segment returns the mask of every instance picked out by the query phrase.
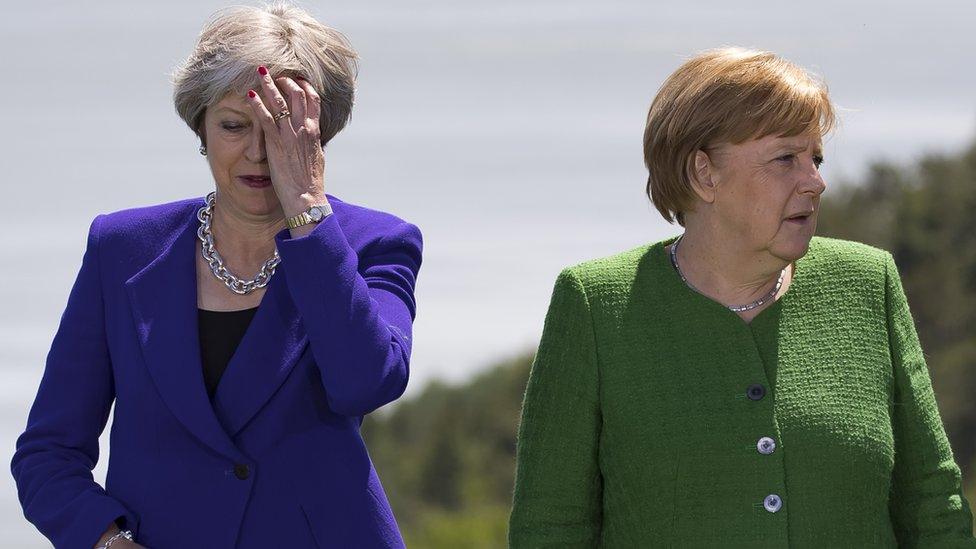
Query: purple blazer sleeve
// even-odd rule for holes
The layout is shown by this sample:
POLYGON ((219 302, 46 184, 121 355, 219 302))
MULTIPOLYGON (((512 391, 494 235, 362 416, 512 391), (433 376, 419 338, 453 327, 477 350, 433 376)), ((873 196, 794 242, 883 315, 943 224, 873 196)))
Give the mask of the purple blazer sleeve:
POLYGON ((105 331, 104 312, 99 263, 99 225, 102 215, 92 221, 80 271, 69 295, 68 302, 46 360, 46 366, 35 401, 29 414, 26 431, 18 439, 11 466, 25 515, 56 547, 74 548, 93 547, 101 535, 115 519, 126 518, 126 527, 135 531, 137 519, 121 502, 109 496, 94 480, 91 472, 99 456, 98 438, 105 426, 115 391, 105 331))
POLYGON ((408 378, 413 319, 415 315, 414 287, 421 262, 422 236, 417 226, 398 220, 383 228, 373 227, 357 237, 366 239, 357 255, 336 219, 334 214, 320 222, 308 235, 289 239, 289 230, 283 230, 276 235, 276 244, 285 269, 288 287, 302 318, 330 407, 336 413, 348 416, 362 416, 398 398, 405 390, 408 378))

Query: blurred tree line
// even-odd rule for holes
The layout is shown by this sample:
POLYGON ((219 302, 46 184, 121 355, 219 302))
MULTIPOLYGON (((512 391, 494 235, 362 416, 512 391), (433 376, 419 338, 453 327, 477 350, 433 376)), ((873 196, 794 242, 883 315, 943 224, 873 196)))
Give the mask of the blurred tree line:
POLYGON ((534 354, 527 353, 495 365, 463 385, 449 386, 434 381, 417 397, 398 403, 390 414, 367 416, 363 429, 364 437, 407 544, 410 548, 497 548, 506 546, 507 524, 514 482, 516 434, 524 391, 534 354))
MULTIPOLYGON (((956 155, 928 155, 909 167, 886 162, 874 163, 863 182, 835 186, 826 194, 821 209, 818 234, 868 243, 894 253, 928 362, 940 408, 957 462, 962 466, 969 501, 976 505, 976 331, 976 156, 976 144, 956 155)), ((504 548, 514 477, 515 439, 523 394, 532 359, 532 352, 499 363, 463 385, 451 386, 433 382, 418 396, 400 403, 389 413, 369 416, 364 423, 364 435, 409 548, 504 548)))

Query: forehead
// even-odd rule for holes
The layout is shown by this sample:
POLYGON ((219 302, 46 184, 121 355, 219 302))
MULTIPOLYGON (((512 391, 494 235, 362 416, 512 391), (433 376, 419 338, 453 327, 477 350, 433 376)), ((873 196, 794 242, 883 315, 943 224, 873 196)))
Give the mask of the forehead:
POLYGON ((215 112, 228 113, 233 113, 233 111, 238 111, 238 114, 249 114, 250 108, 243 95, 234 92, 230 92, 223 97, 216 103, 213 106, 211 110, 215 112))
POLYGON ((788 136, 771 135, 760 138, 753 141, 754 146, 758 149, 764 150, 779 149, 801 151, 811 149, 818 150, 822 148, 822 136, 814 134, 802 134, 794 136, 788 136))

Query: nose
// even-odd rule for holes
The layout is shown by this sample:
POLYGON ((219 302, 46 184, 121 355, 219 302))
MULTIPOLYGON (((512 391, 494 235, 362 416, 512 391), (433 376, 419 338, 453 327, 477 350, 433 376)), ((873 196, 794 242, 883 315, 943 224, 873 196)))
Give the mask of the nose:
POLYGON ((802 180, 798 187, 799 194, 809 194, 815 196, 821 195, 826 190, 826 184, 819 170, 811 159, 808 167, 804 169, 801 176, 802 180))
POLYGON ((263 130, 259 125, 254 124, 251 129, 244 155, 247 160, 252 163, 258 164, 266 162, 266 150, 263 130))

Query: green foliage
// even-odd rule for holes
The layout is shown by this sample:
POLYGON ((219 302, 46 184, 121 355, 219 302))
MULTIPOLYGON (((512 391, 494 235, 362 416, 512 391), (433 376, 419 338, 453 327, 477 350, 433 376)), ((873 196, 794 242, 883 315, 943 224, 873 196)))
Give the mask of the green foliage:
MULTIPOLYGON (((976 366, 976 232, 976 144, 956 156, 928 156, 909 168, 881 162, 874 165, 864 181, 833 189, 826 195, 821 209, 819 234, 864 242, 889 250, 894 254, 926 354, 943 418, 958 463, 963 467, 969 502, 976 504, 976 427, 976 377, 971 366, 976 366)), ((496 365, 469 382, 458 386, 432 383, 418 396, 397 404, 390 412, 367 417, 363 427, 365 438, 409 548, 504 548, 514 479, 516 426, 532 358, 528 353, 496 365)))
POLYGON ((404 529, 405 542, 408 547, 434 549, 488 549, 505 547, 507 543, 507 525, 510 508, 508 505, 476 506, 461 512, 449 512, 433 509, 424 514, 416 524, 404 529))
POLYGON ((400 403, 388 414, 367 417, 363 426, 364 437, 409 547, 429 548, 454 547, 477 548, 506 546, 507 524, 514 481, 515 441, 521 406, 532 358, 532 354, 524 354, 495 366, 463 385, 451 387, 437 382, 431 384, 417 397, 400 403))

